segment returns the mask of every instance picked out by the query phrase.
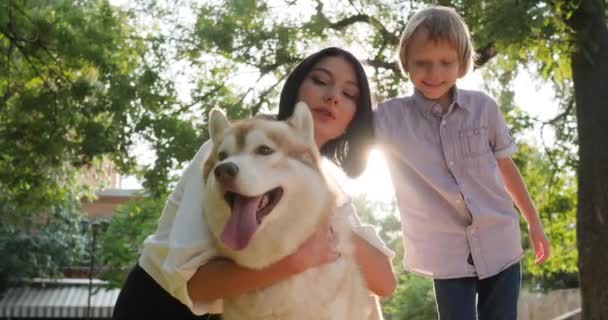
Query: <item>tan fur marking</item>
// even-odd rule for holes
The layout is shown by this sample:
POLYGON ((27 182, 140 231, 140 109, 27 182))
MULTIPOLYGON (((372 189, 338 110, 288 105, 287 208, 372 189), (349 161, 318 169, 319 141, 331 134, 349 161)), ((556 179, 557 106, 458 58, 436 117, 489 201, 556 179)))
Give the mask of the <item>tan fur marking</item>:
POLYGON ((240 151, 244 148, 247 134, 250 131, 254 124, 252 120, 238 120, 232 122, 231 127, 219 140, 217 144, 214 144, 211 151, 209 156, 203 165, 203 178, 205 182, 207 180, 209 175, 217 163, 218 161, 218 152, 219 146, 223 143, 225 135, 234 135, 236 142, 237 146, 237 150, 240 151))
POLYGON ((234 137, 236 138, 236 144, 237 150, 241 151, 245 146, 246 137, 248 133, 251 129, 253 127, 254 123, 253 121, 249 121, 245 122, 237 122, 233 128, 232 127, 234 137))
POLYGON ((317 171, 321 171, 320 168, 320 159, 317 158, 314 152, 310 150, 310 146, 294 139, 291 139, 283 133, 279 132, 269 132, 268 134, 269 138, 275 142, 278 145, 282 147, 282 149, 287 151, 287 156, 297 160, 306 165, 312 168, 317 171))
POLYGON ((218 159, 217 153, 218 145, 214 144, 210 153, 208 157, 205 161, 203 165, 203 181, 207 181, 209 175, 211 171, 212 171, 216 164, 218 159))

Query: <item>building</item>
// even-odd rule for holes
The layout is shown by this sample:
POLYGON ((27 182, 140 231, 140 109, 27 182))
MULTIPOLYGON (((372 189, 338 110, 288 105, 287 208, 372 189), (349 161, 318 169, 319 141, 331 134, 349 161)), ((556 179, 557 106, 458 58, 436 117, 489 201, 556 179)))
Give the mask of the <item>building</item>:
MULTIPOLYGON (((26 281, 19 287, 11 288, 0 294, 0 319, 111 319, 112 311, 120 290, 108 287, 106 282, 92 277, 92 268, 87 266, 76 266, 64 272, 66 278, 56 279, 33 279, 26 281)), ((112 165, 102 164, 101 170, 84 170, 80 182, 95 187, 104 186, 108 187, 97 192, 94 199, 82 198, 81 203, 84 225, 100 225, 96 222, 110 219, 116 207, 137 196, 139 190, 121 188, 122 179, 112 165)))
POLYGON ((104 282, 99 280, 79 279, 60 279, 54 280, 34 279, 20 287, 8 289, 0 299, 0 319, 111 319, 112 311, 120 290, 106 288, 104 282))

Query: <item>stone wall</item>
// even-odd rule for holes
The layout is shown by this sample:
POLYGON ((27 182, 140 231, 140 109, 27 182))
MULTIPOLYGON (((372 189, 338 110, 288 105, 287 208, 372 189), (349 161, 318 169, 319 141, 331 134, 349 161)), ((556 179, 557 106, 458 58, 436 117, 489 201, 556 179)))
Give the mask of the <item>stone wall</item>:
POLYGON ((554 319, 578 309, 581 307, 580 289, 561 289, 543 293, 532 293, 524 291, 521 292, 518 308, 518 320, 549 320, 554 319))

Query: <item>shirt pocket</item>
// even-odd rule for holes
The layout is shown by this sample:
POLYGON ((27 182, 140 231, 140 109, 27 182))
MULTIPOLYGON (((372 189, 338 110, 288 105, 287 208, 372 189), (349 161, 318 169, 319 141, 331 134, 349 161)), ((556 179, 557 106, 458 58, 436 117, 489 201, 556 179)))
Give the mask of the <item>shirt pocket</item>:
POLYGON ((479 127, 460 129, 460 138, 462 149, 463 154, 465 158, 472 158, 487 153, 491 151, 489 143, 488 134, 488 128, 484 126, 479 127))

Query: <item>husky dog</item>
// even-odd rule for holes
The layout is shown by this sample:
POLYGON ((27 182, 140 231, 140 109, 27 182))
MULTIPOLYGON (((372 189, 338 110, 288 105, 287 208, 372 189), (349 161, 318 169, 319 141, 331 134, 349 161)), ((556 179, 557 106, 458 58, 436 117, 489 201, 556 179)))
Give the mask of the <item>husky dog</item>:
POLYGON ((310 320, 315 319, 381 319, 376 297, 370 294, 355 260, 352 228, 346 213, 336 208, 341 192, 321 171, 321 157, 314 140, 313 121, 308 105, 301 102, 296 105, 293 116, 286 121, 251 119, 231 123, 219 109, 212 110, 209 119, 209 127, 213 148, 203 167, 204 195, 206 218, 220 255, 232 259, 236 264, 255 269, 261 269, 293 253, 313 233, 323 219, 329 219, 338 243, 336 250, 342 255, 336 261, 308 270, 264 289, 225 300, 223 318, 227 320, 252 319, 310 320))

